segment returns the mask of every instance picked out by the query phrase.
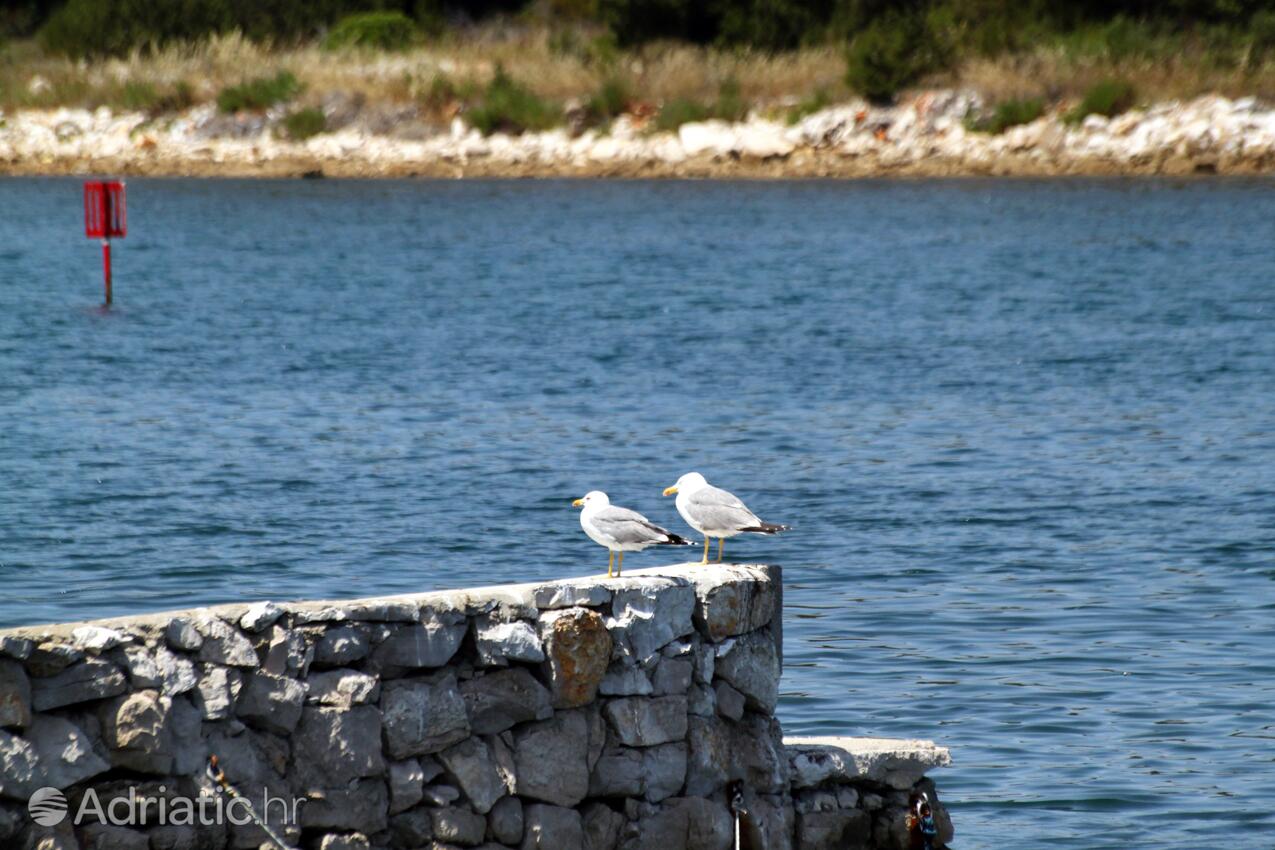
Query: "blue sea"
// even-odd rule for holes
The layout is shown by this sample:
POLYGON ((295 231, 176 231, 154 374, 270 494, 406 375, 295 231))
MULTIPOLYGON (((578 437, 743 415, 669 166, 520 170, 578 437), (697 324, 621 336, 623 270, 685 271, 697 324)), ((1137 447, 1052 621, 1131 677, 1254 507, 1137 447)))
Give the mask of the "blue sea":
MULTIPOLYGON (((128 238, 115 243, 115 310, 101 311, 100 248, 83 238, 79 180, 1 179, 0 192, 0 626, 85 618, 240 600, 359 596, 601 573, 607 554, 581 534, 571 500, 594 488, 678 531, 687 531, 661 490, 690 469, 741 495, 764 520, 792 524, 789 534, 729 540, 727 559, 784 566, 786 655, 781 715, 786 731, 932 738, 951 748, 955 764, 934 774, 956 823, 958 849, 1275 847, 1275 183, 1267 181, 534 182, 130 180, 128 238)), ((683 552, 652 550, 627 557, 629 568, 658 565, 683 552)))

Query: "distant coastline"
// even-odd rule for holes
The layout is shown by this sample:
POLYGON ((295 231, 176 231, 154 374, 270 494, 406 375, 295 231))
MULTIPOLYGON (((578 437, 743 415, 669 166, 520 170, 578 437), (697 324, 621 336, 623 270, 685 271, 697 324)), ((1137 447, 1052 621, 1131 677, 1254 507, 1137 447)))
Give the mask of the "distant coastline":
POLYGON ((22 110, 0 115, 0 175, 98 174, 217 177, 409 177, 828 178, 882 177, 1263 174, 1275 172, 1275 109, 1251 98, 1204 97, 1131 110, 1113 118, 1092 114, 1077 124, 1058 110, 995 134, 971 130, 965 117, 983 107, 977 94, 968 90, 923 91, 888 107, 854 100, 820 110, 790 125, 752 114, 741 123, 716 120, 683 123, 676 131, 653 132, 632 116, 620 116, 605 134, 590 129, 575 135, 564 129, 486 137, 456 117, 447 129, 421 139, 354 124, 301 141, 281 139, 268 120, 231 125, 206 104, 158 121, 141 113, 78 109, 22 110))

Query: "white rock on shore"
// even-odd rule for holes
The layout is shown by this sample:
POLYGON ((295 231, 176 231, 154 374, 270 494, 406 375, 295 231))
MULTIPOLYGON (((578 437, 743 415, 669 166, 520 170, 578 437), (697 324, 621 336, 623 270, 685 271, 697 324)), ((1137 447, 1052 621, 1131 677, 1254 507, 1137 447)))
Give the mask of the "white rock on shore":
POLYGON ((888 166, 906 166, 938 157, 959 167, 980 168, 1009 153, 1060 163, 1108 163, 1117 167, 1169 156, 1248 158, 1261 165, 1275 152, 1275 111, 1250 98, 1201 97, 1186 103, 1168 102, 1108 119, 1092 114, 1077 126, 1067 125, 1058 111, 995 136, 965 130, 964 118, 982 105, 977 94, 963 91, 934 91, 886 108, 858 100, 824 109, 788 126, 754 115, 735 125, 716 120, 683 124, 675 133, 645 133, 626 115, 615 121, 608 135, 589 130, 574 138, 561 128, 540 133, 482 136, 457 117, 449 128, 421 141, 376 134, 356 122, 300 143, 278 138, 269 116, 221 117, 211 105, 199 105, 178 116, 154 120, 141 113, 113 113, 108 109, 26 110, 0 115, 0 168, 32 170, 32 164, 107 159, 143 170, 181 172, 183 163, 265 164, 277 160, 368 165, 385 168, 480 161, 509 166, 575 167, 617 163, 671 165, 692 161, 783 160, 802 150, 850 158, 875 156, 888 166))

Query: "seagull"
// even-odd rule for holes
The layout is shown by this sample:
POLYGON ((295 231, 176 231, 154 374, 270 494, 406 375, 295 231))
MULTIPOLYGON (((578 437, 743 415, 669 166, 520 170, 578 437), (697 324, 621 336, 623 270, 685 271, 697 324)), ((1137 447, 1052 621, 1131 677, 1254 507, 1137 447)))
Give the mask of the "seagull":
POLYGON ((690 541, 654 524, 641 514, 625 508, 611 505, 606 493, 592 490, 583 497, 573 501, 573 506, 583 508, 580 517, 581 527, 589 538, 609 549, 608 577, 620 577, 624 551, 640 551, 652 545, 693 545, 690 541), (617 551, 620 556, 612 569, 617 551))
POLYGON ((725 539, 745 532, 765 534, 773 534, 788 530, 789 526, 764 522, 745 506, 734 494, 710 485, 699 472, 690 472, 681 476, 676 483, 663 491, 664 496, 677 494, 676 505, 678 512, 690 526, 705 535, 704 554, 701 564, 707 564, 711 537, 719 538, 718 562, 722 561, 725 539))

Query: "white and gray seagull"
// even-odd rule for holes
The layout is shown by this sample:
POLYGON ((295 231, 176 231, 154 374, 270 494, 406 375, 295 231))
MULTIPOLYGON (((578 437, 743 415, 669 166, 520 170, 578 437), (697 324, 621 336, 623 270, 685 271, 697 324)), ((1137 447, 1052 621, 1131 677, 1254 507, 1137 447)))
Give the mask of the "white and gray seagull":
POLYGON ((611 505, 606 493, 592 490, 583 497, 572 501, 574 506, 581 507, 580 524, 587 536, 609 550, 608 577, 621 575, 623 556, 626 551, 640 551, 652 545, 692 545, 690 541, 654 524, 641 514, 626 508, 611 505))
POLYGON ((707 564, 710 539, 716 537, 719 541, 718 563, 722 560, 725 539, 743 533, 773 534, 788 530, 789 526, 763 522, 732 493, 710 485, 699 472, 690 472, 681 476, 676 483, 663 491, 664 496, 677 494, 676 505, 678 512, 691 527, 705 535, 704 554, 701 564, 707 564))

